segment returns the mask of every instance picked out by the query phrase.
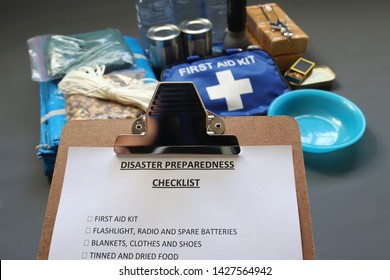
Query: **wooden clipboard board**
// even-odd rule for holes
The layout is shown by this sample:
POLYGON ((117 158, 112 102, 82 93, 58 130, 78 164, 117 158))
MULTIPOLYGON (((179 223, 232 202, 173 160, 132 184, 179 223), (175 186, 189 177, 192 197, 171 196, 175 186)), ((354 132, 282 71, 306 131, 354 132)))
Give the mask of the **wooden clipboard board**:
MULTIPOLYGON (((305 170, 298 123, 292 118, 284 116, 272 117, 249 116, 247 117, 227 117, 223 118, 226 126, 225 134, 232 134, 236 136, 241 146, 258 146, 291 145, 293 151, 294 171, 296 186, 301 232, 303 259, 314 259, 315 255, 308 197, 306 182, 305 170)), ((38 255, 38 259, 48 259, 51 241, 64 178, 68 151, 68 147, 112 147, 118 134, 131 134, 132 120, 92 120, 90 121, 72 121, 66 124, 63 129, 50 191, 48 202, 38 255)))

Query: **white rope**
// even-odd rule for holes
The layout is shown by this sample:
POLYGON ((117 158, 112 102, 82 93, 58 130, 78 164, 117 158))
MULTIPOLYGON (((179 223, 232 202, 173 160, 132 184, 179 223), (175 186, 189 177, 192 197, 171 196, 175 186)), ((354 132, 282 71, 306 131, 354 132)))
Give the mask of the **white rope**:
POLYGON ((76 70, 71 71, 65 75, 65 76, 58 85, 59 90, 64 94, 83 94, 92 97, 113 100, 126 105, 133 105, 141 108, 146 111, 148 107, 158 82, 153 79, 132 79, 130 85, 122 86, 108 81, 103 77, 105 70, 105 66, 103 65, 99 66, 98 65, 91 67, 82 67, 76 70))

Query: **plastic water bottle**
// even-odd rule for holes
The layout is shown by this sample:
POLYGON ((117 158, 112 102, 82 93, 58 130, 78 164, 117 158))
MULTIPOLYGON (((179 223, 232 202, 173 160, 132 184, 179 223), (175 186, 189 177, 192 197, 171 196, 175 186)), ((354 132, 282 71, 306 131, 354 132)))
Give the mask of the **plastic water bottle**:
POLYGON ((147 32, 150 27, 165 23, 176 23, 175 21, 174 0, 137 0, 135 5, 136 9, 137 18, 138 26, 140 32, 141 44, 144 50, 145 50, 145 54, 149 57, 149 51, 150 45, 149 40, 146 35, 147 32))
POLYGON ((174 4, 176 24, 179 24, 184 21, 193 19, 203 17, 203 1, 201 0, 174 0, 174 4))
POLYGON ((213 26, 212 29, 212 34, 213 44, 221 44, 223 40, 224 35, 227 25, 227 0, 204 0, 204 9, 205 17, 211 21, 213 26))

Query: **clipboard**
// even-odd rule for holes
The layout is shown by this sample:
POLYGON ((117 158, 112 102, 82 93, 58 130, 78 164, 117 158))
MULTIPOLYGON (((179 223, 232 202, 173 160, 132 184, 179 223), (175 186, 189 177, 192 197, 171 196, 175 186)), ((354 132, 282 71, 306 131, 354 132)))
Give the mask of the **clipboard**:
MULTIPOLYGON (((238 141, 241 146, 267 146, 288 145, 292 146, 293 159, 295 182, 299 215, 301 235, 303 259, 310 260, 315 258, 315 254, 306 181, 303 156, 298 123, 293 118, 285 116, 275 116, 271 117, 257 116, 246 116, 244 117, 224 117, 220 119, 224 124, 224 135, 235 135, 238 141)), ((134 129, 140 129, 140 120, 88 120, 86 121, 73 121, 66 124, 63 129, 55 166, 41 238, 38 255, 37 258, 43 260, 49 257, 50 246, 64 179, 69 147, 116 147, 118 135, 128 135, 134 138, 134 129)), ((190 85, 194 87, 192 83, 186 83, 190 85)), ((217 125, 217 129, 222 128, 217 125)))

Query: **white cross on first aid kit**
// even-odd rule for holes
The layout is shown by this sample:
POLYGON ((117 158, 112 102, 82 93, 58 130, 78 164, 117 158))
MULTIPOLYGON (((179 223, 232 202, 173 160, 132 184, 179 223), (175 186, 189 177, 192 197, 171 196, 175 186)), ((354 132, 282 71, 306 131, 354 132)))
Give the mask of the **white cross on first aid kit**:
POLYGON ((214 86, 206 87, 208 93, 211 100, 222 98, 226 99, 227 106, 229 111, 238 110, 243 109, 243 105, 241 97, 242 94, 249 94, 253 93, 252 85, 249 78, 235 80, 233 74, 230 70, 224 70, 216 73, 219 84, 214 86))

